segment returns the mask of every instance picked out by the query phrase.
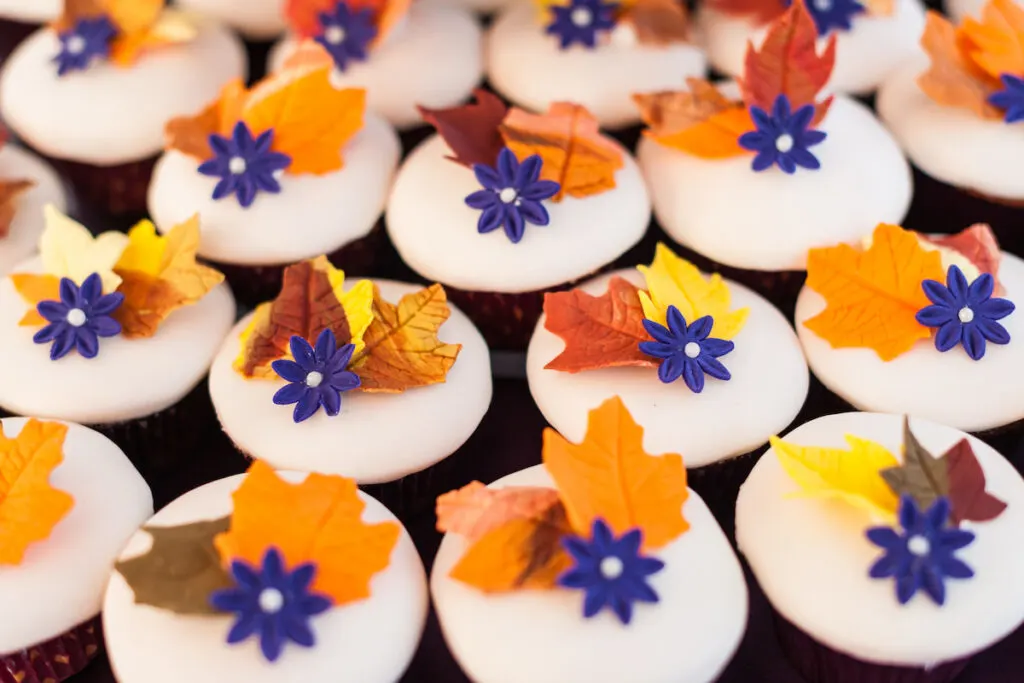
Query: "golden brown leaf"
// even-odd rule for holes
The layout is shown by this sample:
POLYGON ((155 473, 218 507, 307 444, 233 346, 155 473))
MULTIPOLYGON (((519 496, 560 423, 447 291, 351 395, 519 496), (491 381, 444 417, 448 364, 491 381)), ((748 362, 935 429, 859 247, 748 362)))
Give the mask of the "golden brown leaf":
POLYGON ((990 77, 965 57, 958 42, 956 30, 948 20, 937 12, 929 11, 921 43, 931 60, 929 69, 918 78, 917 82, 922 91, 936 103, 944 106, 964 108, 985 119, 1000 120, 1004 115, 999 109, 988 103, 988 97, 998 89, 998 82, 990 77))
POLYGON ((688 91, 667 91, 633 96, 641 111, 641 117, 650 129, 644 132, 661 144, 703 158, 725 158, 749 153, 739 145, 738 139, 742 134, 755 129, 746 107, 742 102, 727 98, 712 84, 702 79, 687 78, 688 91))
POLYGON ((666 46, 687 41, 689 34, 689 17, 685 4, 676 0, 636 0, 625 7, 621 21, 632 25, 639 44, 659 46, 666 46))
POLYGON ((461 488, 440 496, 436 503, 437 530, 444 533, 455 533, 471 541, 476 541, 491 531, 514 519, 543 520, 553 506, 560 504, 558 492, 551 488, 533 487, 519 487, 489 488, 477 480, 461 488))
POLYGON ((8 236, 11 224, 17 212, 18 200, 22 194, 36 185, 35 181, 27 179, 17 179, 15 180, 0 180, 0 239, 8 236))

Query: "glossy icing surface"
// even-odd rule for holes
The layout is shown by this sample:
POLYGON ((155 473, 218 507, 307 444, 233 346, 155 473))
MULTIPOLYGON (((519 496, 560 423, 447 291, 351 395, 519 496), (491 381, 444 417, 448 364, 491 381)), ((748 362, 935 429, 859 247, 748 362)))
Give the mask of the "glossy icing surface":
POLYGON ((177 0, 177 5, 184 9, 208 16, 242 33, 245 37, 256 40, 269 40, 283 33, 286 27, 283 11, 284 0, 177 0))
POLYGON ((43 23, 57 18, 62 8, 62 0, 0 0, 0 18, 27 23, 43 23))

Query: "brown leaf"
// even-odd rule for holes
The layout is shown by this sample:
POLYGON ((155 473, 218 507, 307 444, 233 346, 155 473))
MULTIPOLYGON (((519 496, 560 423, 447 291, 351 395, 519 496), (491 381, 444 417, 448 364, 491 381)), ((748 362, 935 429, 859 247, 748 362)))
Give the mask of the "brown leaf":
POLYGON ((444 533, 455 533, 471 541, 476 541, 491 531, 514 519, 543 520, 551 507, 559 503, 558 493, 554 489, 538 487, 510 487, 491 489, 477 480, 459 489, 445 494, 439 497, 436 504, 437 530, 444 533))
POLYGON ((999 82, 991 78, 975 65, 962 53, 955 28, 947 19, 937 12, 929 10, 921 43, 931 60, 930 68, 918 78, 917 82, 922 91, 935 102, 944 106, 964 108, 985 119, 999 120, 1003 119, 1003 112, 989 103, 987 98, 999 88, 999 82))
POLYGON ((36 181, 25 179, 0 180, 0 239, 8 236, 11 224, 16 214, 19 199, 22 194, 36 185, 36 181))
POLYGON ((755 25, 760 26, 771 22, 785 11, 786 7, 780 0, 707 0, 707 6, 716 11, 729 16, 749 18, 755 25))
POLYGON ((545 294, 544 309, 546 316, 545 328, 562 339, 566 345, 564 350, 547 364, 544 368, 572 373, 592 369, 621 366, 635 366, 654 367, 658 363, 639 350, 639 343, 650 339, 643 325, 644 315, 638 295, 638 288, 620 277, 613 277, 603 295, 595 297, 579 289, 545 294))
POLYGON ((904 417, 904 443, 903 462, 898 466, 884 469, 879 472, 881 476, 897 496, 908 494, 912 496, 920 510, 926 509, 938 498, 949 493, 949 482, 946 463, 940 458, 936 458, 923 447, 910 429, 908 419, 904 417))
POLYGON ((951 517, 956 525, 965 520, 980 522, 989 521, 999 516, 1007 507, 1006 503, 986 492, 986 482, 984 473, 968 440, 965 438, 955 444, 941 457, 947 465, 949 485, 949 497, 952 510, 951 517))
POLYGON ((495 94, 483 89, 476 89, 473 93, 476 102, 452 108, 440 109, 417 107, 423 119, 436 129, 453 153, 448 159, 468 167, 478 164, 494 166, 500 151, 505 145, 499 129, 508 112, 506 105, 495 94))
POLYGON ((998 272, 1002 254, 996 237, 988 224, 977 223, 953 235, 944 235, 936 237, 921 236, 928 242, 937 246, 953 250, 957 252, 967 259, 982 273, 990 273, 996 280, 995 295, 1001 295, 1006 291, 998 281, 998 272))
POLYGON ((648 45, 665 46, 686 41, 689 36, 689 19, 686 6, 676 0, 636 0, 624 10, 621 21, 632 24, 639 43, 648 45))

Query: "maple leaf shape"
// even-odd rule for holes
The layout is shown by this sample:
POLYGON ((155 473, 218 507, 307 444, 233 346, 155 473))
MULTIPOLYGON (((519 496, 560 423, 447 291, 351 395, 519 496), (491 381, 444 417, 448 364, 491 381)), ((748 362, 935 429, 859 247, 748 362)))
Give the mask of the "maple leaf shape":
POLYGON ((272 361, 290 357, 289 343, 292 336, 297 334, 312 345, 323 330, 330 328, 335 336, 337 345, 354 344, 356 353, 362 350, 363 336, 373 320, 374 285, 368 280, 358 281, 348 292, 344 291, 344 273, 332 266, 324 255, 288 266, 284 271, 281 291, 273 302, 262 304, 257 308, 249 325, 240 338, 241 351, 234 364, 235 369, 247 377, 276 377, 271 368, 272 361))
POLYGON ((830 498, 844 501, 867 512, 877 519, 894 520, 899 501, 880 474, 881 470, 898 466, 898 459, 880 444, 851 435, 845 435, 850 450, 804 446, 784 441, 775 436, 770 439, 770 445, 783 468, 800 489, 793 496, 806 497, 830 498))
MULTIPOLYGON (((322 31, 318 18, 319 14, 333 10, 338 5, 338 0, 286 0, 283 9, 285 18, 292 30, 301 38, 313 38, 322 31)), ((353 12, 368 9, 373 12, 377 33, 373 43, 378 45, 394 26, 408 11, 412 0, 347 0, 346 3, 353 12)))
POLYGON ((135 604, 147 605, 185 615, 211 615, 220 613, 210 604, 210 596, 214 591, 231 587, 234 583, 223 566, 214 544, 214 537, 229 530, 230 517, 204 521, 171 527, 142 527, 152 538, 151 549, 140 556, 117 562, 115 568, 123 577, 133 592, 135 604))
POLYGON ((688 91, 668 91, 632 95, 640 110, 642 119, 648 127, 644 134, 665 146, 703 158, 725 158, 748 154, 738 143, 739 137, 754 127, 747 108, 742 101, 732 100, 721 93, 714 85, 703 79, 687 78, 688 91))
POLYGON ((982 18, 980 22, 969 16, 965 17, 957 33, 958 44, 971 61, 994 79, 998 79, 1004 74, 1024 74, 1024 10, 1012 0, 989 0, 982 9, 982 18))
POLYGON ((930 303, 924 293, 921 284, 925 279, 946 280, 938 251, 926 251, 913 233, 894 225, 880 224, 874 231, 871 247, 866 252, 845 244, 833 247, 813 249, 809 251, 807 286, 824 297, 827 304, 825 310, 802 324, 835 348, 865 347, 873 349, 883 361, 891 360, 910 349, 918 340, 930 338, 931 330, 916 321, 915 314, 930 303))
POLYGON ((476 541, 492 531, 515 519, 542 521, 554 505, 560 505, 558 492, 551 488, 535 487, 521 487, 489 488, 477 480, 459 489, 438 497, 436 504, 437 530, 443 533, 455 533, 471 541, 476 541))
POLYGON ((632 25, 636 38, 640 44, 665 47, 676 43, 686 42, 689 36, 689 18, 685 4, 672 0, 636 0, 626 5, 619 21, 632 25))
POLYGON ((499 152, 506 145, 499 129, 508 112, 507 106, 495 95, 484 89, 474 89, 473 94, 475 102, 447 109, 432 109, 417 107, 424 121, 434 127, 453 153, 447 159, 471 168, 474 164, 495 165, 499 152))
POLYGON ((444 382, 461 349, 461 344, 447 344, 440 341, 436 333, 450 315, 445 291, 441 285, 436 284, 403 296, 396 307, 382 298, 376 285, 372 286, 372 321, 363 336, 363 348, 349 367, 360 377, 360 390, 374 392, 400 392, 410 388, 444 382))
POLYGON ((30 417, 14 439, 5 436, 0 422, 0 566, 21 564, 28 547, 49 537, 54 527, 63 519, 73 506, 74 500, 68 493, 53 488, 49 482, 52 471, 63 462, 63 446, 68 426, 55 422, 45 422, 30 417))
POLYGON ((540 178, 560 183, 560 191, 551 201, 561 201, 565 195, 582 198, 615 188, 615 171, 623 167, 622 151, 617 145, 601 136, 596 118, 581 105, 559 102, 551 105, 545 115, 534 115, 517 108, 511 109, 500 129, 506 144, 521 161, 534 154, 539 155, 543 161, 540 178))
POLYGON ((948 495, 950 484, 947 469, 947 463, 940 458, 936 458, 922 446, 910 428, 908 419, 904 416, 903 457, 902 463, 879 471, 882 477, 897 497, 907 494, 913 498, 920 510, 928 509, 938 497, 948 495))
POLYGON ((70 30, 80 19, 94 19, 102 16, 107 18, 117 27, 117 35, 111 43, 110 62, 122 67, 131 66, 144 51, 162 46, 188 42, 194 39, 199 34, 195 24, 183 13, 165 9, 165 0, 65 0, 62 13, 53 24, 58 31, 70 30))
POLYGON ((754 24, 758 26, 768 24, 782 14, 786 8, 785 4, 779 0, 707 0, 707 7, 723 14, 730 16, 747 18, 754 24))
MULTIPOLYGON (((998 272, 1002 254, 997 240, 990 226, 979 222, 953 235, 928 236, 919 233, 919 237, 942 250, 950 250, 964 259, 980 273, 989 273, 996 279, 995 294, 1000 295, 1006 292, 998 280, 998 272)), ((948 265, 957 264, 967 273, 969 269, 963 268, 963 264, 952 260, 943 252, 943 270, 948 272, 948 265)))
POLYGON ((939 105, 967 109, 983 119, 999 120, 1003 119, 1003 112, 988 102, 988 97, 1000 88, 999 81, 989 76, 977 66, 961 51, 962 45, 958 39, 956 30, 948 20, 936 11, 928 10, 925 27, 920 44, 930 57, 930 67, 916 79, 918 86, 931 99, 939 105))
POLYGON ((805 105, 816 105, 814 123, 824 119, 832 100, 831 96, 820 102, 816 102, 817 95, 829 80, 835 62, 836 37, 833 33, 828 39, 824 52, 818 56, 817 49, 818 34, 813 19, 801 0, 796 0, 788 10, 772 24, 759 51, 750 41, 746 52, 744 74, 740 84, 744 99, 748 107, 756 106, 765 111, 771 111, 779 95, 787 95, 793 112, 805 105))
POLYGON ((224 280, 223 273, 195 262, 200 239, 199 220, 196 214, 187 221, 172 228, 166 236, 158 236, 154 225, 145 219, 130 230, 128 244, 114 268, 114 272, 122 279, 118 289, 126 297, 114 315, 122 327, 122 334, 128 338, 141 338, 153 336, 162 322, 176 309, 196 303, 224 280))
POLYGON ((617 395, 589 412, 586 436, 580 444, 571 443, 552 429, 545 429, 543 440, 543 462, 554 480, 572 527, 580 535, 589 537, 593 520, 601 518, 619 535, 637 527, 642 530, 644 549, 657 549, 667 544, 688 530, 689 525, 682 514, 682 507, 688 496, 686 473, 681 455, 675 454, 652 456, 643 450, 643 429, 633 419, 617 395))
POLYGON ((11 224, 16 214, 19 199, 21 195, 36 185, 35 181, 28 179, 15 179, 11 180, 0 180, 0 239, 8 237, 11 224))
POLYGON ((192 116, 182 116, 171 119, 165 126, 165 149, 178 151, 199 160, 206 160, 215 155, 209 144, 209 136, 214 133, 224 136, 229 135, 235 123, 240 120, 248 93, 241 79, 234 79, 223 86, 218 98, 204 108, 199 114, 192 116))
POLYGON ((986 492, 986 478, 969 441, 964 437, 952 447, 940 458, 946 463, 949 486, 948 495, 952 510, 951 515, 954 523, 958 524, 962 521, 985 522, 996 518, 1007 508, 1006 503, 986 492))
POLYGON ((253 463, 239 488, 234 493, 230 529, 213 540, 225 566, 235 559, 259 566, 268 547, 277 547, 289 569, 310 561, 318 567, 311 591, 329 595, 337 606, 369 597, 372 577, 389 566, 391 554, 398 540, 402 528, 394 521, 368 524, 361 519, 365 505, 353 480, 338 476, 328 476, 312 473, 300 484, 292 484, 282 480, 269 465, 257 460, 253 463))

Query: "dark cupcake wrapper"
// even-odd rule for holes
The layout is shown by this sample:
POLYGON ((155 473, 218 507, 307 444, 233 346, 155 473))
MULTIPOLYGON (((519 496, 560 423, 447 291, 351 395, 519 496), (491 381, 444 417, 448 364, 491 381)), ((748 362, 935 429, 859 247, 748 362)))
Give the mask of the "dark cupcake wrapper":
POLYGON ((777 638, 786 657, 807 683, 951 683, 966 668, 969 658, 945 662, 930 668, 922 668, 877 664, 857 659, 835 650, 820 642, 774 611, 777 638))
POLYGON ((543 300, 546 293, 570 289, 573 285, 569 283, 548 289, 517 293, 471 291, 445 286, 448 300, 469 317, 479 330, 490 348, 499 351, 525 351, 543 309, 543 300))
POLYGON ((10 19, 0 19, 0 64, 2 64, 10 55, 27 37, 40 28, 40 24, 22 22, 10 19))
POLYGON ((0 683, 58 683, 83 670, 100 651, 102 642, 101 626, 99 617, 95 617, 50 640, 10 654, 0 656, 0 683))
POLYGON ((686 470, 688 487, 698 494, 708 507, 730 540, 735 539, 735 504, 740 488, 765 450, 764 446, 752 451, 707 465, 686 470))
POLYGON ((108 218, 142 218, 147 210, 147 195, 151 177, 158 156, 111 166, 99 166, 42 155, 69 184, 75 197, 80 217, 89 225, 106 225, 108 218))

